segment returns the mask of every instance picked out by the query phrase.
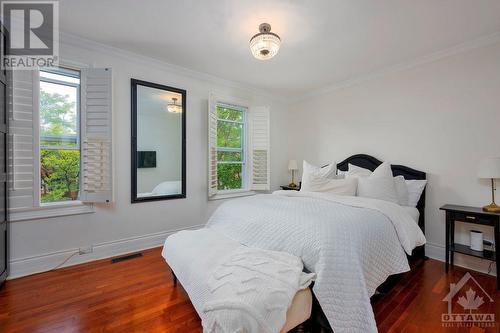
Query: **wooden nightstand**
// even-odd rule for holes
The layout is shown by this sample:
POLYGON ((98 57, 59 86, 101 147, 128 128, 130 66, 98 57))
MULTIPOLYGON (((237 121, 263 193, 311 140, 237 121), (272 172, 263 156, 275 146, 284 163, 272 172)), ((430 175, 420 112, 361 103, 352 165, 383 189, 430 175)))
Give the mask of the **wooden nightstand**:
POLYGON ((483 211, 482 208, 453 205, 444 205, 439 209, 446 211, 446 256, 445 270, 448 271, 449 265, 453 266, 454 262, 454 254, 455 252, 472 256, 489 260, 496 262, 497 284, 497 289, 500 289, 500 274, 499 257, 498 253, 500 250, 500 213, 492 213, 483 211), (477 251, 471 250, 469 246, 463 244, 455 243, 454 239, 455 227, 455 222, 465 222, 474 224, 490 226, 494 228, 494 233, 495 251, 486 250, 482 251, 477 251))
POLYGON ((300 186, 294 187, 289 187, 288 185, 284 185, 279 187, 283 190, 293 190, 298 191, 300 190, 300 186))

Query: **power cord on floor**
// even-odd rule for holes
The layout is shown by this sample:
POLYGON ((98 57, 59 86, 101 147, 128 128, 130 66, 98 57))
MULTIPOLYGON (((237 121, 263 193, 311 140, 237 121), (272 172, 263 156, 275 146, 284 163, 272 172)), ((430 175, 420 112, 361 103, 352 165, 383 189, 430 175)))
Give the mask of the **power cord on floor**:
POLYGON ((53 268, 48 271, 53 271, 59 268, 65 264, 67 262, 73 257, 78 254, 79 254, 79 251, 77 251, 75 252, 70 255, 62 262, 53 268))
POLYGON ((73 257, 78 254, 79 254, 79 251, 76 251, 70 255, 62 262, 56 266, 46 271, 39 272, 29 275, 32 276, 37 275, 49 272, 56 270, 62 266, 67 262, 73 257))

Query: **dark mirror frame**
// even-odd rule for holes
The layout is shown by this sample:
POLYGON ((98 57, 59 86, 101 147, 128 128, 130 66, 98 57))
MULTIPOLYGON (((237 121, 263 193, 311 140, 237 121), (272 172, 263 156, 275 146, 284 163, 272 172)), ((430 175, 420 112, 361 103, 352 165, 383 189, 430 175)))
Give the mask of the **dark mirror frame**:
POLYGON ((131 202, 136 203, 162 200, 179 199, 186 198, 186 90, 135 79, 131 78, 131 83, 131 202), (139 85, 177 93, 182 94, 182 158, 181 174, 182 176, 182 185, 180 194, 144 197, 137 197, 137 167, 138 165, 137 152, 137 88, 139 85))

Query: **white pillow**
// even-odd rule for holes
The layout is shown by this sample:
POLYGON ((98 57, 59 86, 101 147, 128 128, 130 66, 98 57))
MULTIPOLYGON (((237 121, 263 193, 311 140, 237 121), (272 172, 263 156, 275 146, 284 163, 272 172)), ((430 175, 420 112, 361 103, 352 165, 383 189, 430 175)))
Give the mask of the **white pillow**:
POLYGON ((346 175, 347 175, 347 171, 337 170, 337 179, 342 179, 347 178, 346 175))
POLYGON ((303 169, 302 182, 300 191, 327 192, 342 195, 349 195, 354 196, 356 192, 357 183, 356 179, 334 179, 336 172, 336 162, 322 168, 312 165, 305 161, 303 163, 303 169))
POLYGON ((301 191, 324 192, 347 196, 355 196, 356 194, 358 180, 357 178, 339 179, 333 179, 323 178, 321 182, 315 181, 313 186, 308 187, 304 188, 303 185, 300 190, 301 191))
POLYGON ((321 183, 322 179, 326 179, 335 178, 336 174, 336 163, 330 164, 322 168, 311 164, 304 160, 303 163, 303 168, 301 184, 301 188, 310 188, 316 186, 314 183, 317 182, 321 183))
POLYGON ((406 180, 405 182, 407 186, 408 196, 408 202, 407 206, 414 207, 416 207, 426 185, 427 181, 428 180, 406 180))
POLYGON ((402 206, 408 206, 408 197, 409 199, 408 187, 405 180, 403 176, 396 176, 398 177, 394 177, 394 183, 396 190, 396 191, 398 198, 398 204, 402 206))
MULTIPOLYGON (((393 177, 392 169, 391 168, 391 164, 387 162, 384 162, 376 168, 370 176, 370 177, 374 177, 379 178, 387 177, 392 179, 393 177)), ((369 171, 368 169, 364 169, 364 170, 368 170, 369 171)))
POLYGON ((399 202, 396 190, 395 183, 390 164, 387 162, 383 162, 369 177, 358 177, 358 186, 357 195, 361 197, 366 197, 397 203, 399 202))
POLYGON ((348 166, 348 170, 346 174, 346 178, 353 177, 367 177, 371 175, 372 173, 372 171, 371 170, 360 167, 357 166, 349 163, 348 166))
MULTIPOLYGON (((416 207, 427 182, 426 180, 405 180, 403 176, 394 177, 394 179, 396 190, 398 197, 398 203, 403 206, 416 207)), ((372 172, 368 169, 363 168, 350 164, 349 165, 349 170, 346 174, 346 178, 351 174, 351 176, 364 177, 370 176, 372 172)))

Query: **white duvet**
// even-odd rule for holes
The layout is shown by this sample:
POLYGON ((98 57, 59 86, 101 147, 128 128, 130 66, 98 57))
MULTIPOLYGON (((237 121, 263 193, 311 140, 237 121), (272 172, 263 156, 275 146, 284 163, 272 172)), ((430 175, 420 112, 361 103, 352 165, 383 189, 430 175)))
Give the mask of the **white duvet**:
POLYGON ((370 300, 376 289, 390 275, 408 271, 409 267, 405 252, 411 254, 412 249, 425 243, 425 237, 411 216, 399 205, 378 200, 358 197, 345 197, 324 193, 285 191, 278 191, 270 195, 259 195, 231 200, 221 205, 211 217, 207 226, 213 230, 246 245, 271 250, 288 252, 301 258, 307 270, 318 274, 313 290, 330 324, 335 332, 377 332, 376 326, 370 300))

